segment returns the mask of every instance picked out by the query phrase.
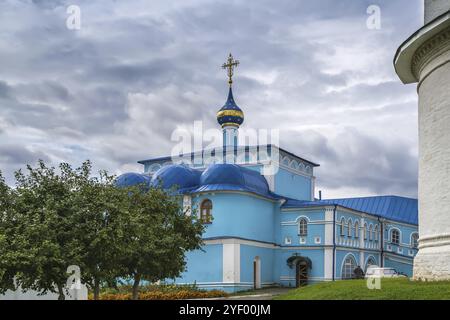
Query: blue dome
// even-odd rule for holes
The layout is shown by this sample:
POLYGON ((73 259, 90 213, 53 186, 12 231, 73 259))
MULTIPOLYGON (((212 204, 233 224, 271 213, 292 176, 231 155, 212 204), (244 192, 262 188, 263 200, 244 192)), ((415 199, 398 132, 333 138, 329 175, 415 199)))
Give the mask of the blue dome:
POLYGON ((244 114, 242 110, 237 106, 234 100, 232 91, 231 86, 229 90, 228 98, 224 106, 218 111, 217 116, 218 123, 223 127, 228 126, 234 126, 238 127, 243 124, 244 118, 244 114))
POLYGON ((116 180, 115 184, 119 187, 128 187, 140 185, 144 185, 148 187, 150 183, 150 177, 146 175, 137 173, 127 173, 120 175, 116 180))
POLYGON ((222 187, 230 186, 232 190, 237 190, 254 192, 260 194, 266 195, 270 193, 268 185, 266 180, 259 172, 232 164, 217 164, 209 166, 207 170, 204 171, 200 178, 200 184, 202 187, 206 186, 219 185, 222 187))
POLYGON ((196 187, 198 186, 201 172, 188 167, 184 165, 168 165, 170 166, 165 166, 158 170, 153 176, 150 183, 151 187, 156 187, 160 186, 165 189, 169 189, 174 186, 177 186, 178 189, 184 189, 196 187))

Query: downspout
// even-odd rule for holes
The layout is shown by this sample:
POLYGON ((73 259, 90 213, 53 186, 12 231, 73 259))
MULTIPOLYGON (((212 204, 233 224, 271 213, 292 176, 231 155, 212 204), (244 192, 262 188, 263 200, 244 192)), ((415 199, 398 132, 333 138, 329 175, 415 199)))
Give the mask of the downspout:
POLYGON ((380 263, 380 267, 384 268, 384 225, 381 219, 378 216, 378 220, 380 224, 380 240, 381 246, 380 263))
POLYGON ((335 281, 335 264, 336 246, 336 217, 337 205, 334 205, 333 216, 333 249, 332 268, 332 281, 335 281))

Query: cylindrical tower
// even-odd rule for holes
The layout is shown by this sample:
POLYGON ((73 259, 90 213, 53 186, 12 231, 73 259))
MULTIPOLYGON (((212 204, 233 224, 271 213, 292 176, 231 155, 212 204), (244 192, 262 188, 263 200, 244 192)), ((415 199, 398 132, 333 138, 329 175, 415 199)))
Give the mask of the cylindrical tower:
POLYGON ((439 280, 450 279, 450 0, 425 0, 425 25, 416 32, 399 47, 394 60, 395 69, 403 83, 418 83, 419 107, 419 251, 414 260, 414 279, 439 280))

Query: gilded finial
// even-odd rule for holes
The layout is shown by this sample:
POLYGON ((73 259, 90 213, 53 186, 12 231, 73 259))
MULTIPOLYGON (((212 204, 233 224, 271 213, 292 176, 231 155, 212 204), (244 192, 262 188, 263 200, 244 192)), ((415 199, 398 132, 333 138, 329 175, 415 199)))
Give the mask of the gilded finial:
POLYGON ((223 69, 227 69, 227 73, 229 80, 228 82, 230 87, 231 87, 233 82, 232 79, 234 72, 234 68, 238 66, 239 65, 239 61, 234 59, 231 53, 230 53, 226 63, 225 62, 222 66, 223 69))

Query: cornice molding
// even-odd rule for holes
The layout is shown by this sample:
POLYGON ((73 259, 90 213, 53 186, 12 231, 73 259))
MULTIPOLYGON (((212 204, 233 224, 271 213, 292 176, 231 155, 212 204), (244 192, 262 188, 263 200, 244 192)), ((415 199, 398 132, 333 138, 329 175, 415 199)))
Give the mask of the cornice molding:
POLYGON ((412 59, 411 68, 414 75, 417 79, 421 78, 421 73, 426 65, 445 52, 450 50, 450 26, 448 28, 442 31, 427 41, 418 48, 414 54, 412 59))

